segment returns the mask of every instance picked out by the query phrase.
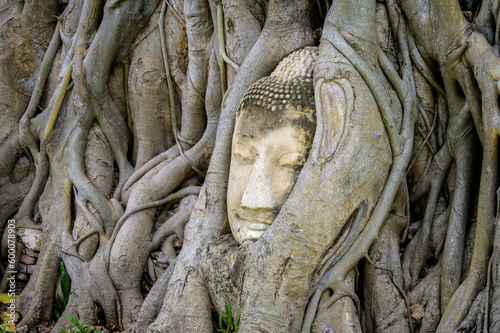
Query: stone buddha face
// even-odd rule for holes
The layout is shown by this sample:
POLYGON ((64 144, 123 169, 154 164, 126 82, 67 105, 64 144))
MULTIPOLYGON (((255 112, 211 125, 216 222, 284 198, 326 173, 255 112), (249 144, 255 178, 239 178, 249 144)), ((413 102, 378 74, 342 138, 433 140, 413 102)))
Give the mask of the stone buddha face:
POLYGON ((242 111, 237 120, 233 137, 228 195, 227 199, 229 224, 236 241, 241 244, 247 240, 254 240, 260 237, 273 222, 290 193, 307 158, 314 134, 315 123, 312 115, 287 109, 277 111, 273 111, 257 106, 250 106, 242 111))
POLYGON ((314 94, 312 84, 313 64, 319 50, 315 47, 307 47, 292 53, 281 62, 270 76, 260 79, 247 90, 239 106, 233 137, 227 199, 228 219, 235 240, 239 243, 259 238, 272 223, 287 199, 307 158, 313 139, 316 125, 315 116, 314 94))

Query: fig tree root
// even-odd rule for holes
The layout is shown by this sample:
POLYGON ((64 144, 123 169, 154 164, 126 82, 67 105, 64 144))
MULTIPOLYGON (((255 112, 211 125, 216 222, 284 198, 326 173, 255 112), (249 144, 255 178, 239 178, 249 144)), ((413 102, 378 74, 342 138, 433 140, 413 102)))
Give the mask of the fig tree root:
MULTIPOLYGON (((338 328, 349 326, 353 331, 426 332, 497 331, 500 327, 500 248, 498 166, 500 51, 499 5, 497 0, 483 0, 473 23, 466 22, 458 1, 431 0, 369 1, 339 0, 330 5, 329 1, 164 0, 160 1, 127 0, 7 1, 0 13, 0 67, 0 113, 6 118, 0 129, 0 226, 13 217, 19 227, 44 231, 36 269, 17 302, 22 326, 33 327, 52 318, 62 260, 70 278, 72 294, 54 332, 71 327, 64 316, 73 315, 81 322, 103 318, 106 324, 138 332, 212 331, 215 312, 221 312, 226 298, 241 315, 239 332, 316 332, 329 325, 338 328), (247 88, 267 74, 290 52, 314 43, 312 30, 320 27, 319 55, 314 74, 317 127, 309 158, 285 206, 261 239, 236 246, 229 231, 226 201, 235 112, 247 88), (161 262, 156 262, 151 251, 163 251, 161 262), (143 300, 143 281, 152 288, 143 300)), ((0 253, 6 257, 7 244, 4 231, 0 253)), ((0 285, 5 290, 6 273, 0 285)))

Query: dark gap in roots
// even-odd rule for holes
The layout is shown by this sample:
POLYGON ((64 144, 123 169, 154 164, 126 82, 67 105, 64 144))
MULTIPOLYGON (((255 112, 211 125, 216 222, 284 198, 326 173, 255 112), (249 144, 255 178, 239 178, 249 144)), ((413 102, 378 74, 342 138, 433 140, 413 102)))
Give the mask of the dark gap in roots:
MULTIPOLYGON (((452 200, 450 191, 448 187, 448 182, 445 180, 443 183, 438 199, 438 204, 442 196, 444 198, 445 202, 446 202, 448 206, 452 200)), ((436 217, 436 214, 433 218, 433 221, 436 217)))
POLYGON ((412 321, 413 325, 413 328, 415 332, 419 332, 420 328, 422 325, 422 320, 418 321, 417 322, 414 318, 412 321))
POLYGON ((406 238, 402 242, 402 234, 400 235, 399 246, 399 253, 402 261, 403 254, 409 244, 415 235, 415 234, 411 225, 411 223, 415 222, 417 222, 412 219, 410 222, 410 226, 408 229, 408 234, 406 238))
MULTIPOLYGON (((321 12, 319 8, 317 0, 313 0, 313 4, 311 10, 310 17, 311 27, 314 33, 315 46, 319 46, 320 41, 322 33, 323 25, 327 14, 326 1, 322 0, 319 1, 321 8, 321 12), (321 14, 321 13, 323 13, 323 18, 321 14)), ((329 0, 329 3, 333 2, 329 0)))
POLYGON ((58 1, 56 13, 57 18, 58 17, 62 15, 68 4, 66 1, 58 1))
POLYGON ((211 307, 212 323, 213 328, 212 331, 215 332, 219 332, 219 313, 218 314, 213 306, 211 307))
MULTIPOLYGON (((439 86, 444 87, 444 82, 441 73, 440 66, 438 62, 432 59, 430 59, 424 58, 429 68, 432 72, 436 81, 439 85, 439 86)), ((419 49, 417 44, 417 50, 421 53, 419 49)), ((425 55, 423 54, 422 54, 423 56, 425 55)))
POLYGON ((134 140, 135 140, 133 131, 133 127, 132 123, 128 120, 128 116, 123 118, 127 124, 127 128, 130 135, 130 140, 128 140, 127 153, 127 159, 135 169, 136 168, 137 156, 137 152, 139 148, 138 146, 134 148, 134 140), (130 128, 129 126, 130 123, 130 128))
POLYGON ((455 87, 461 99, 465 100, 466 98, 465 94, 461 86, 458 82, 459 81, 455 81, 455 87))
POLYGON ((159 221, 159 218, 162 211, 164 210, 165 206, 159 206, 155 213, 153 220, 154 227, 153 228, 153 233, 162 223, 162 221, 159 221))
MULTIPOLYGON (((76 203, 76 198, 75 193, 72 189, 70 192, 70 196, 71 208, 70 206, 71 214, 71 228, 70 232, 72 232, 74 227, 74 223, 76 219, 77 212, 76 203)), ((85 202, 82 204, 87 205, 85 202)), ((74 186, 73 184, 72 187, 74 186)))
POLYGON ((97 320, 96 324, 102 326, 106 326, 105 313, 104 311, 100 305, 96 303, 95 306, 95 319, 97 320))
POLYGON ((156 281, 152 281, 147 272, 147 263, 143 275, 143 277, 141 281, 141 286, 140 291, 143 298, 144 299, 146 298, 155 282, 156 281))
MULTIPOLYGON (((470 12, 475 16, 480 8, 481 0, 459 0, 460 6, 463 12, 470 12)), ((466 14, 464 13, 464 15, 468 15, 466 14)))
MULTIPOLYGON (((366 295, 365 294, 365 287, 363 281, 364 281, 366 280, 364 267, 365 267, 366 260, 367 259, 363 258, 358 262, 357 268, 356 266, 357 272, 357 274, 355 282, 355 291, 361 300, 365 299, 366 295)), ((365 313, 366 311, 365 305, 368 303, 363 301, 361 303, 361 309, 362 313, 365 313)), ((358 314, 361 319, 362 315, 358 314)))
POLYGON ((111 197, 114 192, 115 192, 119 182, 120 175, 118 166, 116 162, 117 161, 114 161, 113 170, 113 181, 112 190, 110 196, 111 197))
POLYGON ((423 196, 416 201, 411 203, 410 208, 411 206, 411 212, 410 216, 411 220, 410 223, 413 223, 418 221, 422 221, 424 216, 426 206, 428 199, 428 193, 425 193, 423 196))
POLYGON ((425 268, 422 271, 420 275, 422 279, 423 278, 428 275, 435 265, 437 265, 438 261, 434 253, 431 253, 428 259, 427 259, 425 268))

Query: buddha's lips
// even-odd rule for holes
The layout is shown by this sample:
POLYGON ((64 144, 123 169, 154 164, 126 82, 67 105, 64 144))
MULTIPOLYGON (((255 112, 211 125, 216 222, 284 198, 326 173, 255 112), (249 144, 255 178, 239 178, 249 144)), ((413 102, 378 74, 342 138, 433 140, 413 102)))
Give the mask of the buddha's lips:
POLYGON ((271 211, 253 211, 235 210, 234 213, 236 218, 247 224, 247 228, 253 230, 258 230, 258 231, 267 229, 268 226, 272 224, 275 218, 275 214, 271 211))

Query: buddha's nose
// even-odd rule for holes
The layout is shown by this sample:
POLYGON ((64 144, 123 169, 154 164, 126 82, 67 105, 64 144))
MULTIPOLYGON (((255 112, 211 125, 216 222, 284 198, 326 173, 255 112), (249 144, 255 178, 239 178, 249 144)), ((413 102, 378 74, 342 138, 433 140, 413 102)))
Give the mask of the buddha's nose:
POLYGON ((242 208, 253 209, 261 209, 272 210, 277 208, 277 202, 275 201, 271 181, 266 173, 266 171, 263 163, 259 157, 257 157, 250 176, 248 184, 242 197, 241 204, 240 204, 242 208))

